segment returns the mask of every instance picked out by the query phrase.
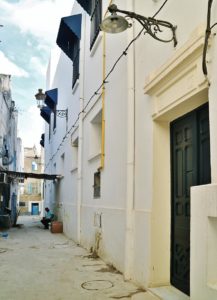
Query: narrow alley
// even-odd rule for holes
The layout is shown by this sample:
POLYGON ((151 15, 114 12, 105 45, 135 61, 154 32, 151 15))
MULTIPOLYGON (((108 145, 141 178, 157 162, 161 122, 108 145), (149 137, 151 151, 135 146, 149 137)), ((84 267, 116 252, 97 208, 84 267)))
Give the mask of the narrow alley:
POLYGON ((149 300, 157 300, 157 298, 147 292, 141 290, 136 286, 123 280, 123 276, 111 266, 106 265, 102 260, 95 258, 84 249, 76 245, 73 241, 68 239, 62 234, 53 234, 48 230, 44 230, 39 218, 35 216, 23 216, 18 218, 18 226, 7 231, 8 236, 4 236, 5 232, 1 231, 0 244, 0 300, 35 300, 39 299, 54 300, 77 300, 81 299, 88 300, 118 299, 149 300))

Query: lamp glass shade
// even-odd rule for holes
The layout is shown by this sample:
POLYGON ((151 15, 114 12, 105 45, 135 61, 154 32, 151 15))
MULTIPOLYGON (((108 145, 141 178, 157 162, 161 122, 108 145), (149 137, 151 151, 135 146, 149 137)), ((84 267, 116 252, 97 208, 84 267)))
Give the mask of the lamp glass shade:
POLYGON ((35 96, 36 100, 44 100, 46 96, 42 91, 42 89, 38 89, 38 92, 35 96))
POLYGON ((100 26, 101 30, 108 33, 119 33, 125 30, 129 27, 129 24, 125 18, 114 13, 110 16, 104 19, 100 26))
POLYGON ((44 101, 46 96, 42 91, 42 89, 38 89, 38 92, 35 96, 35 97, 37 101, 37 106, 38 108, 42 108, 44 105, 44 101))

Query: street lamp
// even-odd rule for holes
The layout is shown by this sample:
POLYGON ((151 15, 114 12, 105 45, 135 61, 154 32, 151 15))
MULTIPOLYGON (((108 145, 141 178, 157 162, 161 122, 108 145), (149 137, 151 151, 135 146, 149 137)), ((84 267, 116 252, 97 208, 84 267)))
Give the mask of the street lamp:
POLYGON ((108 11, 112 14, 108 17, 103 20, 100 26, 101 30, 108 33, 118 33, 123 31, 132 26, 133 25, 129 23, 126 18, 129 17, 129 18, 137 20, 143 27, 145 29, 145 33, 147 33, 152 37, 157 40, 165 43, 173 41, 174 45, 174 48, 177 44, 177 41, 175 32, 176 30, 176 26, 174 26, 169 22, 161 20, 158 20, 152 17, 148 17, 148 18, 133 12, 118 9, 118 7, 114 4, 113 4, 108 7, 108 11), (166 39, 158 37, 157 35, 163 32, 162 27, 169 29, 172 31, 172 36, 170 39, 166 39), (117 12, 120 13, 125 14, 125 17, 118 15, 117 12))
POLYGON ((46 97, 46 95, 44 94, 42 89, 38 89, 38 93, 36 94, 35 95, 36 101, 37 99, 37 107, 41 109, 41 108, 45 106, 44 103, 44 101, 46 97))
MULTIPOLYGON (((46 97, 45 92, 44 94, 42 89, 38 89, 38 93, 34 95, 36 96, 35 97, 37 101, 37 107, 41 109, 42 108, 46 106, 44 102, 46 97)), ((62 110, 57 110, 55 109, 54 111, 58 117, 65 118, 67 119, 68 117, 68 109, 62 110)))

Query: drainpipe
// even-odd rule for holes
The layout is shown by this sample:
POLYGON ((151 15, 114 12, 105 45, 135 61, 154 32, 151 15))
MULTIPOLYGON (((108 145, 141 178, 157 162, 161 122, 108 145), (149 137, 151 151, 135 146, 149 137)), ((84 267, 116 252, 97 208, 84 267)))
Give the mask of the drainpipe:
MULTIPOLYGON (((128 83, 127 112, 127 170, 126 205, 126 212, 125 219, 126 217, 125 238, 125 261, 124 276, 126 280, 131 278, 133 262, 134 247, 133 232, 133 212, 134 206, 135 184, 135 47, 133 44, 133 48, 129 51, 127 56, 128 74, 128 83)), ((127 0, 128 10, 134 11, 135 5, 134 0, 127 0)), ((134 28, 127 31, 128 37, 129 42, 135 37, 134 28)))
MULTIPOLYGON (((80 113, 79 118, 78 124, 79 128, 78 137, 78 175, 77 179, 78 183, 77 202, 77 243, 80 244, 81 240, 81 214, 82 192, 82 163, 83 141, 83 117, 84 113, 80 113)), ((82 16, 82 31, 81 38, 80 57, 80 75, 79 79, 80 93, 80 112, 82 112, 84 107, 84 90, 85 58, 85 37, 86 29, 85 31, 86 25, 86 16, 84 13, 82 16)))
MULTIPOLYGON (((101 162, 100 169, 102 170, 104 167, 105 149, 105 86, 103 83, 102 90, 102 118, 101 143, 101 162)), ((103 81, 105 80, 106 74, 106 41, 105 32, 103 32, 103 81)))
MULTIPOLYGON (((103 83, 102 90, 102 125, 101 143, 101 158, 100 169, 101 171, 104 167, 105 151, 105 86, 103 83)), ((103 66, 102 73, 103 81, 105 80, 106 74, 106 34, 107 33, 103 32, 103 66)), ((103 18, 105 18, 108 12, 108 10, 106 10, 106 11, 103 18)), ((113 1, 111 0, 110 1, 108 5, 109 6, 111 5, 113 1)))

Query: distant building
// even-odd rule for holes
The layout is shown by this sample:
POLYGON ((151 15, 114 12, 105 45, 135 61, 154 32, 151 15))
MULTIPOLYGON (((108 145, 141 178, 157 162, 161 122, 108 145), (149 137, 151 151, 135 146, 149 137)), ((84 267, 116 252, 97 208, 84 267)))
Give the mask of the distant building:
MULTIPOLYGON (((17 166, 16 171, 19 172, 23 172, 24 170, 24 152, 22 143, 22 139, 18 137, 17 140, 17 166)), ((24 189, 24 180, 22 179, 18 179, 19 184, 18 187, 17 203, 19 204, 20 199, 20 195, 23 193, 24 189)))
MULTIPOLYGON (((20 196, 19 206, 20 208, 20 214, 26 214, 37 215, 41 213, 43 204, 43 194, 43 181, 39 179, 32 178, 28 178, 24 180, 23 190, 20 196)), ((43 169, 43 164, 42 159, 40 154, 39 156, 36 148, 35 146, 33 147, 25 147, 24 150, 24 172, 31 173, 41 173, 43 169)))

